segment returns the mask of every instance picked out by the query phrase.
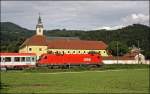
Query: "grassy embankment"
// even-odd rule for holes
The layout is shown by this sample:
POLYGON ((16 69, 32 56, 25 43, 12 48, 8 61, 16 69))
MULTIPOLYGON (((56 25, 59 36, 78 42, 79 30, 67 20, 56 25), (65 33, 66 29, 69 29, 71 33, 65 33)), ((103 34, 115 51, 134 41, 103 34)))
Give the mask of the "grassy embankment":
POLYGON ((1 82, 3 86, 1 90, 1 92, 10 93, 138 93, 142 94, 145 93, 149 93, 149 71, 148 66, 144 65, 135 65, 133 68, 133 65, 125 65, 124 67, 121 65, 116 65, 121 67, 120 68, 116 68, 115 65, 107 65, 107 68, 105 65, 105 69, 100 69, 104 71, 87 71, 83 72, 82 71, 78 72, 60 73, 62 72, 56 73, 43 73, 38 71, 34 72, 17 71, 13 71, 1 72, 1 82), (111 69, 110 71, 106 71, 104 70, 111 69), (118 69, 120 70, 111 70, 113 69, 118 69))

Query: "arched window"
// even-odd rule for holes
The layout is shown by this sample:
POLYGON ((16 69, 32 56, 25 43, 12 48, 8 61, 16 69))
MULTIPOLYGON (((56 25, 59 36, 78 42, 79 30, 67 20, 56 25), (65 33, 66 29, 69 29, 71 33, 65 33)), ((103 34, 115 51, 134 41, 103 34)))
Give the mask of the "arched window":
POLYGON ((66 52, 62 51, 63 54, 66 54, 64 53, 66 52))
POLYGON ((42 51, 42 48, 39 48, 39 51, 42 51))
POLYGON ((32 51, 32 48, 29 48, 29 51, 32 51))

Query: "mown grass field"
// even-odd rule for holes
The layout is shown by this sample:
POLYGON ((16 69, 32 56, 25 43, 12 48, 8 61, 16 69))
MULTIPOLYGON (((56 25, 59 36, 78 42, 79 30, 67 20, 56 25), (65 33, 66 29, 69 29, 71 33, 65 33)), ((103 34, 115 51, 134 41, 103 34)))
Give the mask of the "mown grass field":
POLYGON ((26 94, 33 93, 141 93, 139 94, 149 93, 149 70, 150 69, 147 68, 143 69, 124 69, 114 70, 94 71, 89 71, 73 72, 69 72, 63 73, 65 72, 49 73, 38 73, 17 71, 13 72, 11 71, 5 72, 1 72, 1 80, 2 86, 1 93, 28 93, 26 94))

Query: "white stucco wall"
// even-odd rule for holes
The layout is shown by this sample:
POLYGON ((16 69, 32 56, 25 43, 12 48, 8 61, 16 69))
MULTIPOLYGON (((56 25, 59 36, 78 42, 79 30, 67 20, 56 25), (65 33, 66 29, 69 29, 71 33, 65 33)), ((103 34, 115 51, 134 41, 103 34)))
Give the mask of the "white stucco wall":
POLYGON ((115 60, 103 60, 103 63, 106 64, 150 64, 150 61, 148 60, 143 61, 145 62, 139 62, 136 60, 117 60, 119 61, 115 60))

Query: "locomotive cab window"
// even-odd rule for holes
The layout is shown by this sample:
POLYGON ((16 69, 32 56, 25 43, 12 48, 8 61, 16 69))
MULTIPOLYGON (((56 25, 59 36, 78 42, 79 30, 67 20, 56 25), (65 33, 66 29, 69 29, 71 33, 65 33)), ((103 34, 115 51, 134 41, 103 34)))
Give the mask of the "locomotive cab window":
POLYGON ((47 56, 45 56, 44 59, 47 59, 47 56))

